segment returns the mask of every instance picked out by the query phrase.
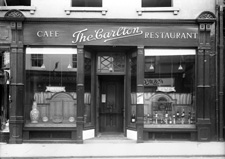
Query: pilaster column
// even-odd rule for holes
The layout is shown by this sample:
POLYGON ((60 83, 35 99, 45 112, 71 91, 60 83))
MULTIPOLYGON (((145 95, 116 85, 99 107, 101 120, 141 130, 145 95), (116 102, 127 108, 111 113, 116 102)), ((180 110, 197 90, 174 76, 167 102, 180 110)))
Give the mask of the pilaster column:
POLYGON ((22 37, 22 22, 17 21, 15 22, 11 22, 12 35, 12 39, 10 57, 10 62, 11 78, 10 91, 12 101, 10 105, 9 114, 9 118, 10 136, 9 143, 15 144, 18 143, 22 143, 23 128, 24 116, 23 117, 24 111, 23 113, 24 107, 24 51, 22 37))
POLYGON ((210 72, 210 54, 212 47, 210 41, 210 37, 212 26, 213 21, 214 23, 215 17, 211 12, 204 12, 198 17, 199 29, 199 47, 197 53, 197 73, 196 80, 197 84, 196 95, 196 105, 197 109, 196 112, 198 136, 198 141, 209 141, 211 138, 211 124, 212 124, 210 112, 211 110, 211 103, 210 105, 212 98, 211 93, 210 72))
POLYGON ((144 47, 142 46, 138 46, 137 63, 137 97, 136 114, 137 120, 136 124, 137 134, 137 141, 138 143, 142 143, 143 141, 143 136, 144 122, 143 118, 144 120, 144 47))
POLYGON ((77 143, 83 143, 83 135, 84 119, 83 114, 84 116, 83 110, 84 112, 84 47, 82 46, 78 46, 77 49, 77 83, 77 121, 77 143))

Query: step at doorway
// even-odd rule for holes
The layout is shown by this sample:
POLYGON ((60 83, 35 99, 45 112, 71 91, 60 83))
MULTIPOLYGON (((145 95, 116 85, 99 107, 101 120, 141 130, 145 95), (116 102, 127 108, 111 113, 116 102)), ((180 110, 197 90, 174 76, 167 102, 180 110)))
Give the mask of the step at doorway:
POLYGON ((136 141, 134 140, 129 139, 125 137, 123 133, 113 132, 101 132, 103 133, 99 133, 97 137, 85 140, 84 143, 136 143, 136 141))

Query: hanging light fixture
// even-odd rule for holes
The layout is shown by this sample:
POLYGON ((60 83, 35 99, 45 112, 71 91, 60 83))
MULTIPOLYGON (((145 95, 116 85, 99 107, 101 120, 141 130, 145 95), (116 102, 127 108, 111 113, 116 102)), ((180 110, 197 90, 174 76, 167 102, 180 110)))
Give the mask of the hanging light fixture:
POLYGON ((41 66, 42 69, 45 69, 46 68, 44 64, 44 62, 41 66))
POLYGON ((183 70, 183 68, 181 64, 180 64, 178 68, 178 70, 181 70, 179 71, 183 70))
POLYGON ((183 68, 181 64, 181 57, 180 60, 180 64, 178 68, 179 71, 182 71, 183 69, 183 68))
POLYGON ((70 64, 66 67, 69 69, 73 68, 72 67, 70 64))
POLYGON ((150 65, 149 69, 152 70, 154 70, 154 68, 153 64, 150 64, 150 65))

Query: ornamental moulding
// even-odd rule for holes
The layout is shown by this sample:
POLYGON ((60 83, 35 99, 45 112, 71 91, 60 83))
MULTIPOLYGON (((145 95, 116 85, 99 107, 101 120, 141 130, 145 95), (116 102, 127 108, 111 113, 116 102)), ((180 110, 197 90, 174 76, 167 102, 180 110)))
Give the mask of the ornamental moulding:
POLYGON ((216 17, 215 14, 209 11, 205 11, 203 12, 197 17, 197 21, 201 23, 201 22, 210 23, 214 23, 212 22, 216 21, 216 17))
POLYGON ((21 11, 14 9, 13 10, 9 10, 8 13, 7 11, 4 17, 5 19, 10 20, 22 21, 26 18, 25 17, 21 11))

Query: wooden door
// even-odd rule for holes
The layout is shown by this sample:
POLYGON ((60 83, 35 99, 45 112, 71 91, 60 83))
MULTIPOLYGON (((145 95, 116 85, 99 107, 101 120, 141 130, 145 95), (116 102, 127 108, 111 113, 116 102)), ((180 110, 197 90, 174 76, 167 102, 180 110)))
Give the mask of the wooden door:
POLYGON ((122 132, 123 130, 123 112, 124 108, 123 104, 124 96, 123 98, 124 92, 123 94, 124 89, 123 80, 123 76, 107 76, 100 78, 100 102, 99 100, 100 106, 99 114, 100 124, 100 132, 122 132))

